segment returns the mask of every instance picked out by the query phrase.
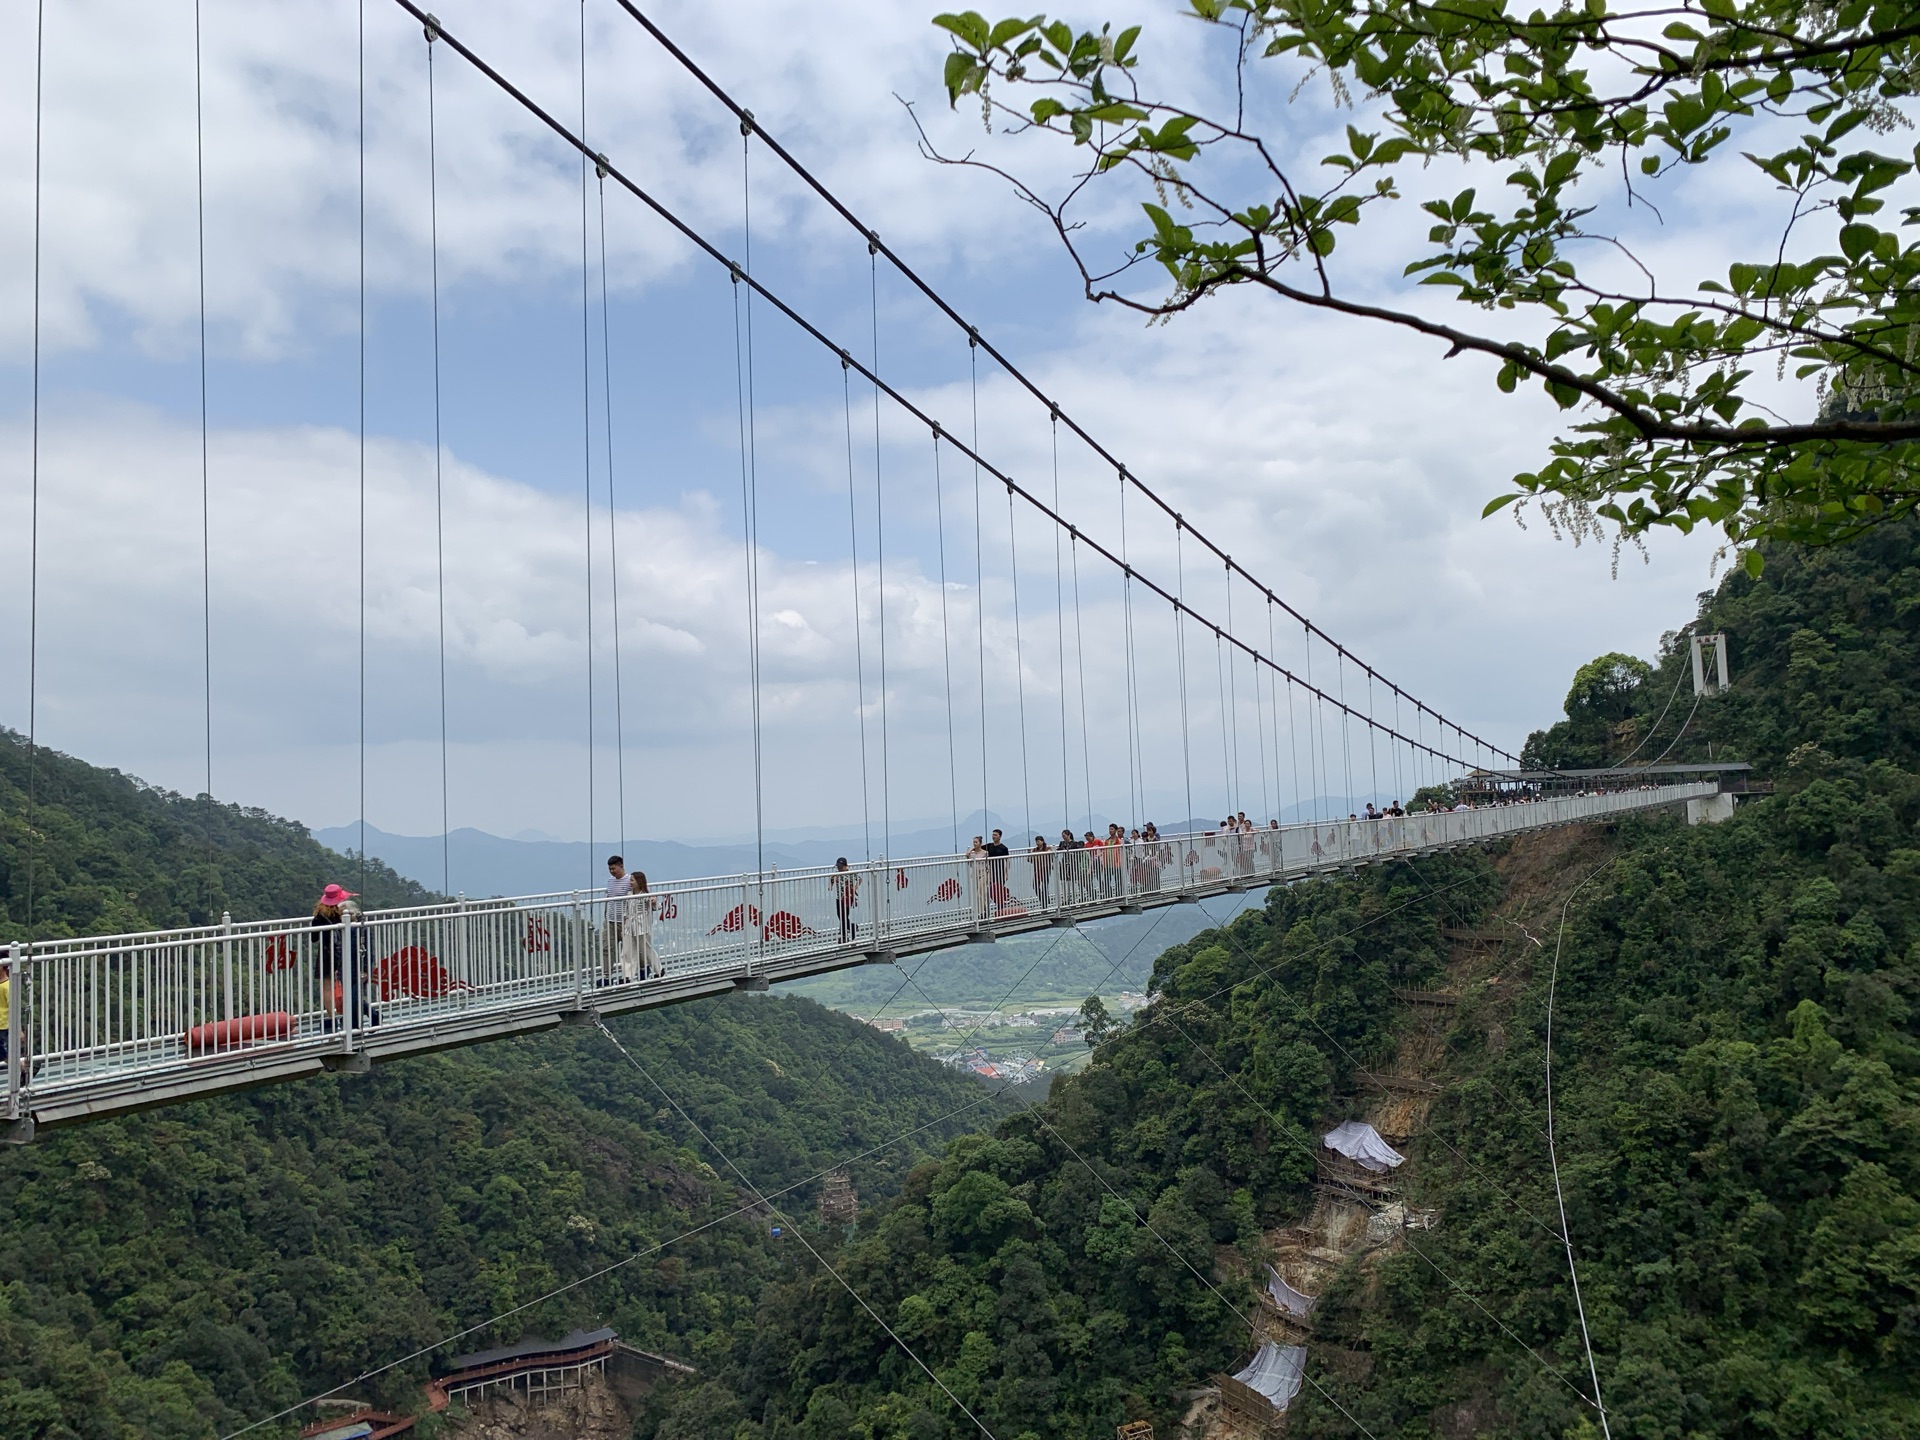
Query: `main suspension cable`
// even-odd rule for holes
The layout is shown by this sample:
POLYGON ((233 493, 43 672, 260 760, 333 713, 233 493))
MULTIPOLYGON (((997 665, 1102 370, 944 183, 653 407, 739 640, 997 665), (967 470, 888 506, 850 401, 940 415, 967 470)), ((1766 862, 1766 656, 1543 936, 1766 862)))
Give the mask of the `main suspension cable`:
MULTIPOLYGON (((1123 463, 1068 414, 1005 354, 979 335, 978 330, 892 249, 881 244, 878 251, 950 321, 967 333, 971 344, 982 348, 1039 403, 1060 416, 1085 445, 1170 518, 1180 519, 1177 509, 1128 470, 1123 463)), ((726 109, 738 116, 748 113, 630 0, 613 0, 726 109)), ((1207 549, 1331 647, 1373 675, 1378 673, 1274 593, 1273 589, 1230 558, 1227 552, 1196 530, 1193 535, 1207 549)), ((873 233, 836 195, 776 140, 762 132, 762 139, 772 153, 835 212, 866 239, 873 233)), ((1438 718, 1443 717, 1403 690, 1408 700, 1438 718)), ((1479 740, 1488 749, 1518 763, 1519 758, 1479 740)), ((1381 682, 1398 689, 1382 675, 1381 682)))
MULTIPOLYGON (((607 174, 696 248, 730 270, 737 284, 744 285, 820 344, 840 355, 846 351, 783 299, 728 257, 672 210, 601 155, 607 174)), ((582 150, 585 142, 443 27, 436 29, 437 36, 514 101, 566 143, 582 150)), ((1020 498, 1057 525, 1071 527, 1065 518, 982 456, 978 450, 949 435, 948 439, 982 472, 1011 487, 1020 498)), ((887 384, 856 359, 850 363, 901 409, 929 427, 938 423, 897 388, 887 384)), ((1162 585, 1136 571, 1135 577, 1156 594, 1175 605, 1211 631, 1221 628, 1162 585)), ((1282 670, 1275 660, 1235 636, 1228 640, 1258 664, 1282 670)), ((1078 537, 1111 566, 1123 568, 1118 555, 1097 541, 1081 533, 1078 537)), ((1354 711, 1332 696, 1316 691, 1324 702, 1369 725, 1381 723, 1354 711)), ((412 0, 395 0, 397 7, 424 19, 426 13, 412 0)), ((984 672, 983 627, 979 641, 984 672)))

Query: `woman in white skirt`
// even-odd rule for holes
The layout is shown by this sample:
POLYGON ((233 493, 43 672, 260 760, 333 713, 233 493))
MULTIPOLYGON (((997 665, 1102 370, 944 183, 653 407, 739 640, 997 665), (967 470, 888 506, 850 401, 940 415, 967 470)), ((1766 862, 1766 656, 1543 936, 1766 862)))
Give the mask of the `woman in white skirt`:
POLYGON ((644 872, 634 871, 629 875, 630 885, 621 937, 621 971, 623 981, 654 978, 661 972, 656 959, 652 932, 659 899, 650 893, 644 872))

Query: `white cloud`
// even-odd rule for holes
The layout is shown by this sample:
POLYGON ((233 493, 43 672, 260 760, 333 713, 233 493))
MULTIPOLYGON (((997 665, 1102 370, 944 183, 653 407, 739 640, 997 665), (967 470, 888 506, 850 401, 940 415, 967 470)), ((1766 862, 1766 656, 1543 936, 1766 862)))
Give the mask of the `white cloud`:
MULTIPOLYGON (((1556 419, 1541 396, 1499 397, 1476 360, 1440 365, 1430 343, 1237 295, 1154 331, 1049 290, 1010 350, 1173 505, 1381 671, 1509 748, 1553 715, 1574 666, 1608 648, 1650 649, 1706 582, 1707 541, 1656 540, 1653 565, 1570 547, 1477 514, 1510 473, 1536 464, 1556 419)), ((191 791, 202 766, 199 434, 151 411, 54 393, 43 441, 41 723, 47 742, 191 791)), ((219 426, 210 439, 215 792, 329 824, 355 813, 358 763, 357 440, 338 428, 219 426)), ((1020 631, 1015 632, 1003 493, 984 493, 986 616, 974 608, 971 471, 947 457, 948 601, 938 588, 928 436, 887 414, 887 782, 896 816, 924 819, 948 808, 948 679, 961 808, 978 805, 980 667, 986 668, 992 807, 1011 816, 1061 787, 1061 674, 1051 532, 1020 517, 1020 631), (1027 701, 1024 765, 1015 698, 1027 701)), ((216 346, 264 362, 349 324, 357 272, 352 9, 208 0, 209 262, 216 346)), ((85 359, 111 326, 129 324, 150 353, 191 362, 195 293, 190 31, 166 8, 85 0, 50 10, 46 324, 51 348, 85 359)), ((579 503, 449 457, 444 466, 450 820, 503 832, 585 830, 586 605, 579 503)), ((1049 243, 998 184, 924 163, 891 91, 929 97, 943 46, 913 5, 839 12, 825 38, 817 6, 770 0, 748 11, 667 6, 662 22, 867 216, 964 298, 1049 243)), ((688 483, 686 494, 621 516, 621 654, 632 834, 739 833, 753 812, 738 502, 688 483)), ((860 815, 860 738, 850 572, 837 538, 771 527, 761 556, 764 762, 770 826, 844 823, 860 815)), ((391 830, 432 831, 440 822, 438 615, 431 452, 377 436, 369 445, 368 648, 369 818, 391 830)), ((578 266, 578 172, 514 110, 442 55, 442 255, 447 283, 508 296, 542 292, 578 266)), ((724 239, 738 214, 738 134, 622 20, 593 5, 594 107, 613 155, 724 239)), ((1262 736, 1280 799, 1288 747, 1247 695, 1251 672, 1216 670, 1210 636, 1189 635, 1189 743, 1182 751, 1168 612, 1135 592, 1144 781, 1163 820, 1183 805, 1188 753, 1200 811, 1223 804, 1219 689, 1239 692, 1241 805, 1249 809, 1262 736)), ((370 2, 371 272, 377 295, 418 295, 426 282, 424 46, 399 10, 370 2)), ((1111 575, 1083 556, 1082 609, 1094 804, 1116 808, 1127 792, 1125 625, 1111 575)), ((0 347, 17 358, 25 336, 26 17, 1 14, 0 347)), ((568 118, 577 83, 573 36, 542 7, 454 4, 442 18, 568 118)), ((23 723, 25 434, 2 433, 0 720, 23 723)), ((756 227, 805 308, 844 233, 759 164, 756 227)), ((762 413, 761 446, 837 506, 845 486, 843 415, 785 400, 762 413)), ((1024 485, 1052 494, 1048 417, 982 367, 982 445, 1024 485)), ((964 434, 972 394, 905 368, 953 341, 903 309, 885 340, 927 411, 964 434)), ((1087 533, 1119 549, 1116 480, 1067 438, 1061 445, 1062 507, 1087 533)), ((861 510, 869 805, 881 792, 877 571, 864 492, 861 510)), ((673 286, 689 271, 654 227, 614 226, 616 284, 673 286)), ((1128 509, 1128 558, 1171 585, 1177 562, 1172 528, 1136 499, 1128 509)), ((596 625, 596 733, 613 730, 604 529, 596 625)), ((1181 547, 1189 598, 1226 620, 1218 567, 1181 547)), ((1076 806, 1082 795, 1078 672, 1069 664, 1065 748, 1076 806)), ((1197 43, 1156 9, 1182 83, 1201 83, 1197 43)), ((934 97, 923 113, 958 146, 978 140, 977 120, 934 97)), ((1364 680, 1315 649, 1313 679, 1359 703, 1364 680)), ((1233 595, 1235 626, 1264 642, 1264 616, 1244 588, 1233 595)), ((606 834, 614 753, 601 749, 595 803, 606 834)), ((1297 143, 1312 150, 1327 116, 1303 106, 1297 143)), ((1297 638, 1280 627, 1280 657, 1305 668, 1297 638)), ((300 413, 300 396, 275 393, 272 414, 300 413)))

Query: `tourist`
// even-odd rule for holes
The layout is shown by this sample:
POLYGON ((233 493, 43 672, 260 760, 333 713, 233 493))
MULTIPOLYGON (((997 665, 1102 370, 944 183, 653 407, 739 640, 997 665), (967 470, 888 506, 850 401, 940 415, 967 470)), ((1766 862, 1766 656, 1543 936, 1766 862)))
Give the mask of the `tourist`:
POLYGON ((830 879, 834 897, 834 905, 839 924, 839 939, 842 944, 853 944, 857 938, 857 928, 853 917, 858 900, 862 878, 850 870, 848 859, 843 856, 836 860, 834 871, 830 879))
POLYGON ((328 883, 314 907, 310 924, 318 931, 314 951, 315 967, 324 1015, 323 1030, 333 1031, 345 1006, 344 988, 348 980, 343 963, 343 906, 357 895, 336 883, 328 883))
POLYGON ((1083 852, 1083 898, 1090 900, 1097 898, 1104 881, 1104 842, 1098 838, 1091 829, 1085 833, 1081 848, 1083 852))
POLYGON ((1063 901, 1071 903, 1078 899, 1079 872, 1084 859, 1077 852, 1082 848, 1070 829, 1062 829, 1056 851, 1059 856, 1059 870, 1063 901))
POLYGON ((629 982, 639 979, 651 979, 665 972, 657 963, 653 935, 653 924, 659 904, 659 899, 650 892, 645 872, 634 871, 627 876, 629 890, 620 912, 621 945, 620 950, 620 967, 623 978, 629 982))
POLYGON ((987 864, 987 852, 981 835, 975 835, 965 856, 971 900, 976 919, 984 916, 988 893, 987 864))
POLYGON ((10 1066, 11 1002, 10 984, 11 980, 11 968, 8 962, 0 959, 0 1066, 10 1066))
POLYGON ((625 869, 623 856, 610 855, 606 862, 609 878, 605 888, 606 901, 604 906, 605 928, 603 939, 602 982, 611 983, 617 964, 621 963, 624 955, 623 930, 628 907, 626 898, 633 893, 631 877, 625 869))
POLYGON ((990 892, 996 906, 1005 903, 1007 898, 1006 883, 1010 850, 1003 840, 1003 832, 997 828, 991 832, 991 838, 985 847, 987 857, 990 892))
POLYGON ((1054 853, 1048 845, 1044 835, 1034 835, 1032 848, 1029 852, 1033 891, 1038 908, 1048 908, 1051 904, 1051 881, 1054 859, 1054 853))

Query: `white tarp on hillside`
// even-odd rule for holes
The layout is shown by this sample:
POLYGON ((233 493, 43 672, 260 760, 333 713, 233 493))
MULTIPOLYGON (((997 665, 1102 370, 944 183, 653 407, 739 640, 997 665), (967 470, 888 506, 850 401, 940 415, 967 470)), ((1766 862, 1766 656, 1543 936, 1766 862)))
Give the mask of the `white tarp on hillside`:
POLYGON ((1360 1121, 1346 1121, 1325 1135, 1323 1141, 1327 1147, 1354 1161, 1369 1171, 1383 1173, 1403 1163, 1405 1158, 1389 1146, 1372 1126, 1360 1121))
POLYGON ((1306 1295, 1292 1287, 1277 1271, 1269 1267, 1268 1293, 1280 1308, 1297 1318, 1305 1318, 1318 1298, 1306 1295))
POLYGON ((1264 1395, 1276 1410, 1284 1410, 1301 1389, 1307 1350, 1301 1346, 1282 1346, 1267 1340, 1249 1364, 1233 1377, 1264 1395))

